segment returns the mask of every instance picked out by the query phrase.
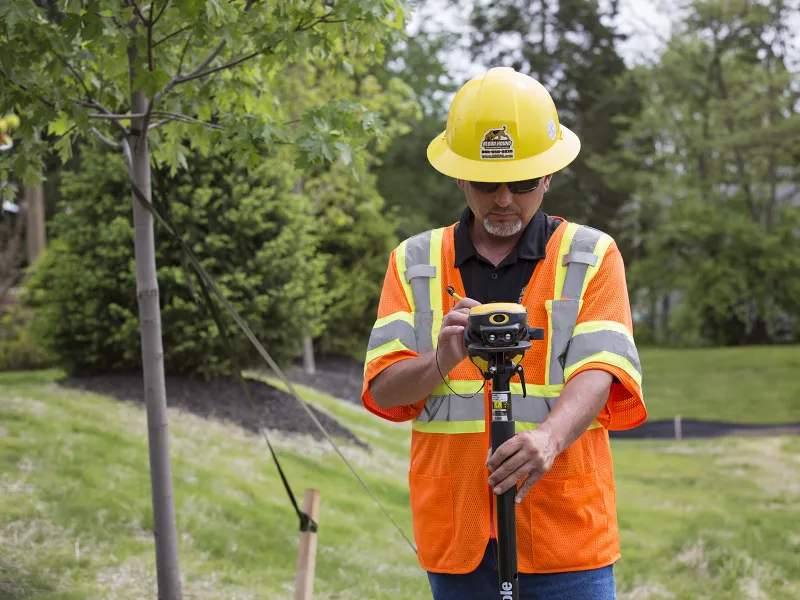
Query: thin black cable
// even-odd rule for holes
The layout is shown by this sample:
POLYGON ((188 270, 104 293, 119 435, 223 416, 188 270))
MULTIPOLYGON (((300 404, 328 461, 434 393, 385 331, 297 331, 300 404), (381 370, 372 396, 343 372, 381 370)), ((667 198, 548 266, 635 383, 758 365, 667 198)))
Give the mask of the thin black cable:
POLYGON ((455 392, 449 385, 446 380, 445 376, 443 375, 439 364, 438 353, 439 347, 437 343, 437 347, 435 353, 437 368, 439 372, 443 382, 450 390, 453 394, 461 398, 470 399, 474 397, 479 393, 483 391, 484 387, 485 387, 486 379, 484 378, 483 384, 479 390, 469 396, 463 396, 455 392))

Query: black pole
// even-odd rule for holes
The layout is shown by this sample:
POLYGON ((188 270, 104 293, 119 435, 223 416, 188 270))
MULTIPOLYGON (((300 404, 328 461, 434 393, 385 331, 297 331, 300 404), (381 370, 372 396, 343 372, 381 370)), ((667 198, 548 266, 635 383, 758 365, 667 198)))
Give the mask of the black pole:
MULTIPOLYGON (((519 583, 518 578, 515 499, 517 488, 513 485, 508 491, 496 496, 497 533, 498 541, 498 563, 500 600, 519 600, 519 583)), ((500 352, 494 355, 489 368, 492 375, 492 418, 490 426, 491 449, 493 454, 504 443, 515 436, 515 423, 513 419, 510 386, 510 379, 515 373, 513 363, 507 358, 505 353, 500 352)))

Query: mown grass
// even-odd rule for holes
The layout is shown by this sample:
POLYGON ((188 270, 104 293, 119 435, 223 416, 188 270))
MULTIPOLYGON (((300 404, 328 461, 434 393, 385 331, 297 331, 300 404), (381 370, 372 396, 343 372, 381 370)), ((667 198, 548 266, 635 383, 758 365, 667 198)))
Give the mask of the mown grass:
MULTIPOLYGON (((57 371, 0 374, 0 598, 52 600, 156 598, 146 419, 142 407, 101 396, 62 389, 53 383, 57 371)), ((797 438, 746 438, 702 441, 613 441, 623 556, 616 569, 621 600, 671 599, 676 600, 796 600, 800 593, 800 442, 797 438)), ((170 410, 171 451, 185 599, 291 599, 296 558, 298 523, 262 439, 234 426, 170 410)), ((322 494, 315 599, 429 599, 428 585, 412 551, 328 445, 305 438, 271 435, 296 495, 302 496, 303 487, 318 487, 322 494)), ((406 473, 409 432, 407 426, 388 424, 357 408, 297 385, 307 401, 341 419, 374 448, 370 453, 346 444, 341 449, 409 536, 411 532, 406 473)), ((792 403, 779 398, 755 404, 783 405, 792 403)), ((651 409, 660 396, 651 391, 651 409)))
POLYGON ((766 423, 800 422, 800 346, 772 346, 681 350, 644 348, 639 351, 643 370, 643 388, 650 419, 671 419, 678 413, 684 418, 766 423))

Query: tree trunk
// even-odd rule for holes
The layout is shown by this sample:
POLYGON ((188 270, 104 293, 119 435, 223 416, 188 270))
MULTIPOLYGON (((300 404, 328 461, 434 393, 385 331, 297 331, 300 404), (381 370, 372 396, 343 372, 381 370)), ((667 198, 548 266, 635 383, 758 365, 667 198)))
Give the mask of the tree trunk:
MULTIPOLYGON (((303 357, 304 373, 309 376, 313 376, 315 373, 315 365, 313 345, 313 339, 309 336, 305 336, 303 340, 303 357)), ((294 193, 297 195, 302 195, 304 182, 302 177, 299 177, 296 181, 294 187, 294 193)))
POLYGON ((27 206, 27 229, 26 236, 28 263, 30 265, 36 262, 44 249, 46 237, 45 234, 45 208, 42 182, 34 186, 25 186, 25 199, 27 206))
MULTIPOLYGON (((169 446, 166 394, 158 284, 156 268, 153 217, 133 195, 137 300, 139 308, 143 374, 148 427, 154 530, 159 600, 180 600, 182 594, 181 587, 169 446)), ((132 180, 147 200, 151 202, 151 174, 147 134, 132 134, 130 141, 133 165, 132 180)), ((147 111, 147 101, 143 92, 133 92, 131 112, 141 114, 147 111)), ((142 119, 137 119, 131 125, 134 132, 142 126, 142 119)))
POLYGON ((303 342, 303 347, 304 371, 306 375, 313 376, 315 373, 315 363, 313 345, 313 341, 310 336, 305 336, 303 342))

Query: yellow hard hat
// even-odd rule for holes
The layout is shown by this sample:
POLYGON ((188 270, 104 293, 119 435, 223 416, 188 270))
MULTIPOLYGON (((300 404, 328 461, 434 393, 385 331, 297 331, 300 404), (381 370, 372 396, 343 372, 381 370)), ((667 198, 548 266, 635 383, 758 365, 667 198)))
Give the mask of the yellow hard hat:
POLYGON ((427 158, 434 168, 447 176, 471 181, 502 182, 519 181, 548 175, 564 168, 574 160, 580 151, 580 141, 575 134, 560 123, 553 100, 545 88, 535 79, 507 67, 491 68, 484 76, 468 81, 455 95, 449 111, 446 129, 429 144, 427 158))

